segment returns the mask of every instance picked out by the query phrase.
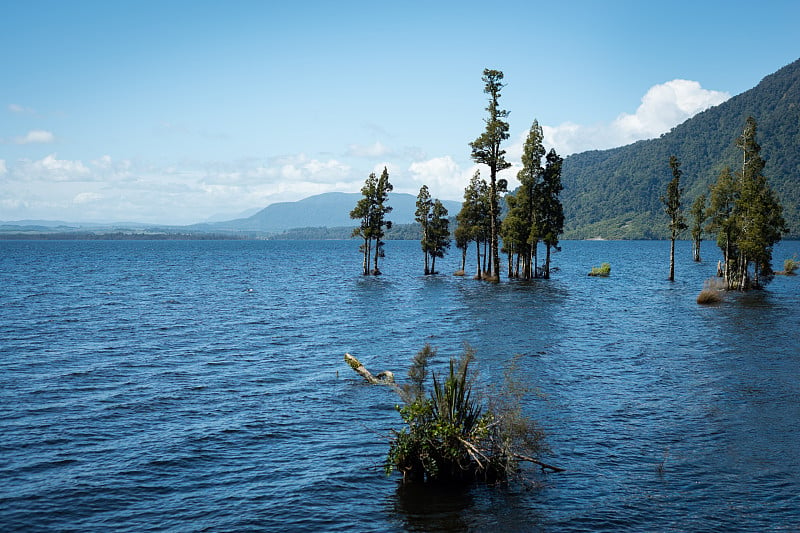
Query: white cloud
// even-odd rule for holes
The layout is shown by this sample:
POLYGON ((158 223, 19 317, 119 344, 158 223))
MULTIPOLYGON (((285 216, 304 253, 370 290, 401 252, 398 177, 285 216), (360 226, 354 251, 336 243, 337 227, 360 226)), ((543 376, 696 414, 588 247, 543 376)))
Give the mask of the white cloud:
POLYGON ((349 145, 346 155, 352 157, 358 157, 372 159, 384 157, 392 154, 392 150, 387 147, 378 141, 377 140, 374 144, 366 146, 362 145, 354 144, 349 145))
POLYGON ((7 169, 5 160, 1 159, 0 160, 0 176, 5 174, 7 173, 7 169))
POLYGON ((570 122, 566 122, 554 127, 543 126, 546 145, 554 147, 562 155, 595 149, 605 149, 625 145, 643 139, 655 138, 700 112, 725 101, 731 97, 728 93, 704 89, 696 81, 676 79, 671 81, 651 87, 641 99, 641 103, 634 114, 622 113, 613 122, 590 125, 581 125, 570 122))
POLYGON ((45 144, 54 142, 55 138, 52 132, 41 130, 31 130, 23 137, 19 137, 15 139, 15 143, 23 145, 26 144, 45 144))
POLYGON ((291 155, 269 160, 266 166, 261 166, 255 169, 245 169, 245 175, 251 175, 255 171, 259 177, 277 180, 300 181, 308 181, 318 183, 326 183, 339 180, 349 174, 351 170, 350 166, 335 159, 322 160, 312 159, 304 154, 291 155))
POLYGON ((412 163, 409 168, 412 179, 420 185, 424 184, 428 186, 433 196, 437 196, 448 199, 456 199, 460 198, 471 177, 474 173, 476 166, 465 169, 461 168, 451 156, 445 156, 412 163))
POLYGON ((48 181, 84 181, 91 180, 91 171, 79 160, 63 160, 57 159, 55 154, 51 154, 38 161, 21 160, 17 163, 14 173, 17 177, 29 181, 41 180, 48 181))
POLYGON ((76 195, 73 199, 73 203, 78 205, 92 203, 104 199, 104 196, 101 194, 90 192, 83 192, 76 195))

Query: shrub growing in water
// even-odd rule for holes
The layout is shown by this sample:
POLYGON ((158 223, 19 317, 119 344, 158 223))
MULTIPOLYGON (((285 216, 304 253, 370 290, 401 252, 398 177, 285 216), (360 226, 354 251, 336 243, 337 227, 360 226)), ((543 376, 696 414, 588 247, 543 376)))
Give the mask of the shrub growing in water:
POLYGON ((587 275, 597 277, 609 277, 611 269, 610 263, 606 263, 602 263, 600 267, 592 267, 591 272, 587 275))
POLYGON ((796 271, 800 266, 800 262, 798 262, 796 254, 794 257, 784 260, 784 269, 783 273, 786 275, 796 275, 796 271))
POLYGON ((405 405, 397 407, 407 427, 394 433, 385 465, 387 474, 395 470, 401 472, 405 481, 495 481, 505 479, 515 471, 520 461, 530 461, 555 471, 560 469, 540 462, 532 457, 544 451, 543 433, 533 421, 522 415, 521 400, 527 390, 514 381, 510 371, 506 374, 506 386, 485 403, 474 387, 476 372, 470 369, 474 359, 474 351, 467 346, 461 358, 450 360, 448 373, 444 380, 432 374, 432 391, 426 396, 425 387, 428 361, 435 355, 435 351, 428 344, 416 356, 409 372, 410 384, 402 387, 405 405))
POLYGON ((718 278, 710 278, 704 282, 704 286, 697 298, 697 303, 703 305, 708 305, 722 302, 723 298, 723 291, 725 287, 724 281, 723 281, 718 278))

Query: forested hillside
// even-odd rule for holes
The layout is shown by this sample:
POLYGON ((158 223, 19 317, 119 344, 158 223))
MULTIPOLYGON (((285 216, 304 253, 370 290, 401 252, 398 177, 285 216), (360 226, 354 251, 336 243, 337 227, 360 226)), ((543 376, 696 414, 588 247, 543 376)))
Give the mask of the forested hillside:
POLYGON ((791 236, 800 238, 800 59, 763 79, 758 86, 696 116, 658 138, 610 150, 586 152, 569 156, 564 160, 562 177, 564 188, 562 195, 566 219, 564 238, 667 238, 668 221, 659 198, 672 177, 669 164, 670 155, 675 155, 681 160, 683 172, 682 185, 685 189, 683 204, 686 213, 694 199, 714 183, 723 166, 730 165, 734 171, 741 165, 741 152, 736 149, 735 140, 742 132, 747 117, 752 115, 758 123, 758 141, 762 147, 761 154, 767 162, 765 172, 771 186, 780 197, 791 236))

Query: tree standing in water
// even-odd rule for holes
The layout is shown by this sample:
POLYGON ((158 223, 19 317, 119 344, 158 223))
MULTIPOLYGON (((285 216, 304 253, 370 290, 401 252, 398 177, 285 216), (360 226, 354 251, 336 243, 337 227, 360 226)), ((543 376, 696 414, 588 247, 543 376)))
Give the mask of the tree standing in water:
POLYGON ((692 221, 691 234, 693 242, 693 258, 695 262, 701 262, 700 249, 703 232, 703 226, 708 216, 706 206, 706 195, 701 193, 695 200, 691 208, 692 221))
POLYGON ((771 265, 773 245, 781 239, 782 233, 788 231, 782 214, 783 209, 775 193, 769 186, 763 172, 766 162, 760 155, 761 146, 756 142, 757 124, 753 117, 748 117, 743 133, 737 140, 736 144, 742 151, 742 170, 736 174, 736 183, 738 190, 734 211, 739 230, 736 245, 734 249, 738 256, 732 270, 733 276, 728 281, 739 289, 760 288, 771 279, 774 273, 771 265), (752 278, 749 272, 752 264, 752 278))
POLYGON ((428 226, 428 252, 431 257, 431 265, 430 274, 436 274, 435 266, 436 258, 442 258, 449 247, 451 242, 450 237, 448 213, 446 208, 439 199, 434 199, 428 226))
POLYGON ((490 170, 489 195, 490 225, 490 244, 491 262, 490 279, 498 281, 500 264, 498 239, 499 233, 499 216, 498 193, 504 191, 506 187, 505 180, 497 180, 497 173, 511 166, 505 159, 505 150, 500 149, 501 143, 509 137, 509 124, 504 120, 508 115, 508 111, 499 109, 498 102, 503 84, 503 72, 498 70, 484 69, 482 79, 485 84, 484 93, 489 94, 489 103, 486 109, 490 115, 485 119, 486 129, 476 140, 470 143, 472 159, 477 163, 487 165, 490 170))
POLYGON ((680 186, 680 180, 682 173, 679 159, 673 155, 669 161, 673 176, 667 187, 666 194, 660 198, 665 207, 665 213, 669 216, 670 220, 669 227, 671 235, 669 281, 674 281, 674 259, 675 241, 680 236, 681 232, 687 228, 684 217, 681 210, 681 197, 683 190, 680 186))
POLYGON ((742 134, 735 143, 742 151, 742 168, 733 175, 728 167, 724 170, 711 190, 709 213, 711 221, 709 229, 717 234, 717 242, 724 255, 724 267, 721 272, 727 289, 748 290, 754 288, 762 288, 774 275, 771 264, 773 247, 781 238, 781 234, 787 230, 782 206, 763 173, 766 163, 760 155, 761 146, 756 142, 757 123, 753 117, 748 117, 742 134))
POLYGON ((361 190, 362 196, 350 214, 350 218, 360 220, 360 225, 354 229, 353 236, 359 236, 364 240, 359 249, 363 255, 362 271, 364 275, 380 275, 381 273, 378 267, 378 258, 384 256, 383 247, 384 243, 382 239, 385 235, 384 228, 389 229, 392 223, 384 218, 392 209, 387 203, 389 193, 393 188, 389 180, 388 172, 385 167, 379 179, 374 172, 370 174, 361 190), (369 269, 371 258, 373 262, 373 270, 369 269))
POLYGON ((423 185, 418 194, 416 203, 415 220, 420 224, 421 230, 421 246, 424 257, 424 274, 427 275, 430 273, 429 262, 429 221, 431 214, 433 203, 427 185, 423 185))
POLYGON ((481 247, 486 241, 490 231, 488 227, 489 215, 489 187, 485 180, 481 178, 480 172, 476 171, 465 189, 462 207, 456 217, 457 223, 457 236, 466 248, 469 241, 476 241, 476 256, 477 266, 476 279, 482 279, 481 247))
POLYGON ((542 240, 546 247, 545 265, 542 276, 548 280, 550 276, 550 267, 551 249, 561 250, 558 246, 560 236, 563 231, 564 219, 563 206, 559 198, 560 193, 563 189, 561 178, 561 172, 563 160, 552 148, 546 156, 546 165, 543 174, 543 178, 538 187, 538 198, 539 212, 538 218, 542 240))
POLYGON ((380 276, 381 272, 378 267, 378 261, 379 257, 384 257, 384 250, 383 252, 384 241, 382 240, 385 235, 384 228, 389 229, 393 226, 391 221, 386 220, 386 215, 392 211, 392 207, 388 206, 388 193, 392 191, 393 187, 389 180, 388 170, 385 166, 378 181, 374 201, 373 218, 372 225, 375 238, 374 260, 372 274, 380 276))
POLYGON ((377 185, 377 178, 374 172, 370 174, 361 190, 362 196, 358 201, 355 207, 350 213, 350 218, 360 220, 359 226, 354 229, 352 235, 360 237, 364 240, 359 249, 363 255, 362 270, 364 275, 369 275, 369 263, 371 255, 372 243, 374 237, 372 229, 371 222, 373 217, 372 212, 374 208, 373 202, 377 185))
POLYGON ((516 176, 521 185, 509 203, 509 212, 504 223, 511 241, 518 254, 517 263, 521 263, 521 278, 530 279, 537 276, 536 252, 541 235, 541 219, 540 215, 541 201, 539 194, 544 171, 540 161, 545 154, 545 149, 543 145, 543 131, 537 120, 534 120, 524 144, 521 158, 523 166, 516 176))

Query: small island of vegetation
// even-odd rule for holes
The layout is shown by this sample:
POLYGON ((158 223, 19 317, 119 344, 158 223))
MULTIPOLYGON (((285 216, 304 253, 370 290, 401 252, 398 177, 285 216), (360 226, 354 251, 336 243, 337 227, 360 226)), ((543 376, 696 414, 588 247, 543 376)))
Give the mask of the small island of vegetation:
POLYGON ((475 352, 467 345, 462 355, 449 361, 449 372, 442 377, 431 371, 429 383, 429 364, 436 355, 436 350, 427 344, 414 357, 408 373, 408 383, 401 386, 395 383, 393 372, 383 372, 374 377, 353 355, 345 354, 345 359, 352 368, 371 383, 389 385, 403 402, 396 407, 406 427, 393 433, 385 465, 386 473, 400 472, 405 482, 494 482, 506 480, 518 471, 521 462, 537 464, 544 471, 560 472, 564 469, 544 463, 536 457, 547 451, 542 429, 522 412, 522 400, 530 391, 515 378, 516 367, 512 364, 506 371, 504 387, 482 395, 476 386, 477 373, 473 368, 475 352))
POLYGON ((611 266, 609 262, 604 262, 598 267, 592 267, 592 268, 588 275, 592 277, 606 277, 610 276, 611 266))

